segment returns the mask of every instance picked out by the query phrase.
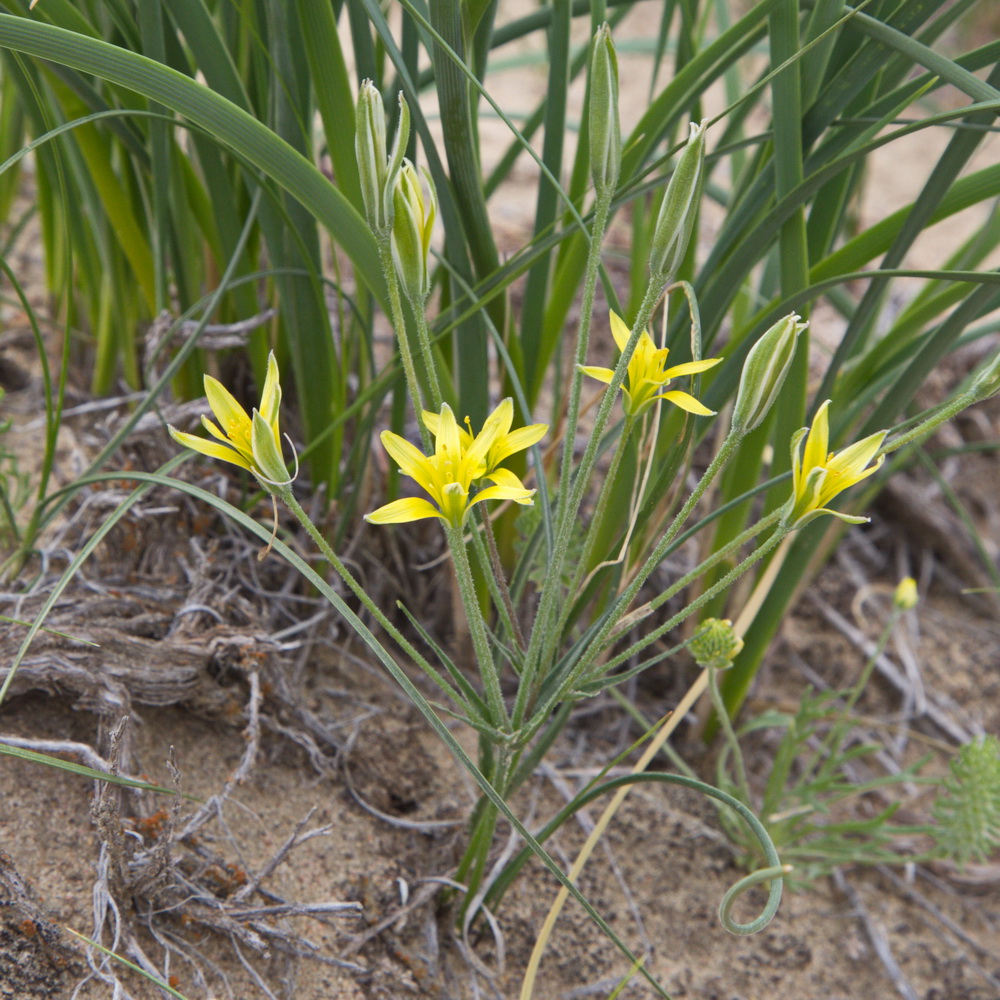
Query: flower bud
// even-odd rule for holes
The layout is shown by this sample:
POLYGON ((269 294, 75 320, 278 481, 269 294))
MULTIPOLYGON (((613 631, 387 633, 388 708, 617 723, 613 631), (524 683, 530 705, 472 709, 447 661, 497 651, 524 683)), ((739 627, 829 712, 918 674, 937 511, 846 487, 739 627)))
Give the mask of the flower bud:
POLYGON ((989 364, 985 366, 975 379, 970 390, 974 400, 978 402, 1000 393, 1000 352, 998 352, 989 364))
POLYGON ((680 156, 664 197, 654 232, 649 261, 651 274, 663 282, 675 276, 684 258, 697 215, 704 174, 705 142, 703 125, 691 123, 689 140, 680 156))
POLYGON ((918 603, 918 596, 917 585, 915 579, 911 577, 905 577, 898 585, 894 593, 893 603, 896 608, 903 611, 908 611, 913 609, 918 603))
POLYGON ((732 666, 732 662, 742 649, 744 642, 736 633, 729 619, 708 618, 702 622, 697 635, 689 642, 688 648, 698 665, 703 668, 726 669, 732 666))
POLYGON ((619 112, 619 91, 617 58, 609 27, 606 22, 599 29, 594 39, 590 73, 590 98, 589 119, 591 172, 596 191, 600 193, 609 189, 613 190, 617 184, 621 162, 621 142, 619 112))
POLYGON ((430 275, 428 263, 430 243, 437 211, 437 199, 432 179, 426 170, 422 170, 430 196, 425 199, 419 174, 410 161, 404 159, 396 177, 392 193, 394 212, 391 236, 391 249, 400 283, 411 302, 423 304, 430 290, 430 275))
POLYGON ((732 429, 738 433, 749 433, 761 423, 778 395, 786 376, 794 354, 798 334, 807 327, 808 322, 802 322, 797 314, 791 313, 773 325, 754 345, 747 356, 743 368, 732 420, 732 429))
POLYGON ((387 157, 385 115, 381 94, 369 79, 362 83, 356 110, 356 154, 366 219, 375 233, 387 233, 393 222, 393 186, 409 139, 410 121, 408 106, 401 92, 399 96, 400 118, 391 155, 387 157))

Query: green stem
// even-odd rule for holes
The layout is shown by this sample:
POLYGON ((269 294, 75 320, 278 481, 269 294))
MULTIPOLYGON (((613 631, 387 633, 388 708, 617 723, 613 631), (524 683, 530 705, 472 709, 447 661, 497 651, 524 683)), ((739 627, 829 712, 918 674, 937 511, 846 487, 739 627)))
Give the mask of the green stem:
POLYGON ((893 452, 907 445, 923 439, 937 428, 954 417, 958 412, 979 401, 981 397, 974 391, 970 389, 960 395, 910 430, 888 440, 881 447, 876 457, 893 452))
POLYGON ((424 311, 425 302, 410 300, 416 319, 418 339, 422 360, 429 389, 431 406, 434 412, 439 413, 443 401, 432 350, 430 334, 424 311))
POLYGON ((530 687, 525 697, 533 697, 537 692, 537 678, 543 662, 543 650, 552 647, 553 620, 560 601, 567 599, 560 583, 566 556, 578 514, 590 483, 601 439, 607 426, 612 408, 626 376, 629 362, 666 285, 666 276, 649 284, 630 336, 603 397, 589 441, 567 497, 565 482, 561 484, 563 494, 558 505, 557 532, 551 560, 543 583, 542 594, 532 630, 522 683, 530 687))
POLYGON ((481 518, 483 525, 483 535, 486 540, 492 572, 492 580, 497 592, 493 599, 497 601, 498 611, 502 618, 504 625, 522 653, 526 650, 526 643, 519 623, 498 549, 490 517, 482 505, 479 505, 481 518))
POLYGON ((733 766, 742 798, 745 804, 749 807, 753 805, 743 757, 738 740, 722 698, 718 683, 718 667, 711 664, 708 667, 708 683, 711 702, 722 727, 725 739, 729 747, 733 760, 733 766))
MULTIPOLYGON (((669 546, 685 523, 707 489, 732 456, 744 436, 743 432, 731 430, 717 453, 687 500, 675 517, 655 548, 633 580, 621 595, 612 614, 613 622, 624 613, 638 592, 663 559, 669 546)), ((761 522, 755 527, 759 530, 767 522, 761 522)))
MULTIPOLYGON (((628 441, 637 422, 633 416, 626 416, 620 437, 607 474, 604 478, 598 500, 587 531, 580 560, 569 587, 570 595, 576 595, 598 536, 609 498, 613 491, 628 441)), ((571 610, 572 601, 567 601, 558 625, 554 631, 558 634, 571 610)))
POLYGON ((601 248, 610 213, 613 190, 603 190, 598 195, 595 207, 593 228, 588 251, 574 365, 571 376, 570 394, 563 440, 563 449, 559 483, 569 485, 572 477, 572 464, 582 388, 583 374, 579 366, 585 364, 588 351, 597 279, 599 271, 601 248))
POLYGON ((434 669, 424 656, 407 640, 378 607, 339 558, 296 499, 289 486, 273 487, 275 494, 289 509, 305 529, 323 556, 365 608, 396 643, 406 656, 422 669, 468 716, 474 717, 478 714, 469 701, 434 669))
MULTIPOLYGON (((787 529, 779 526, 769 538, 723 577, 666 623, 643 637, 627 649, 613 658, 606 666, 609 670, 632 657, 675 627, 719 593, 727 588, 753 565, 770 552, 788 533, 787 529)), ((653 611, 694 581, 737 546, 731 543, 695 569, 678 580, 649 604, 649 610, 653 611)), ((778 519, 781 511, 775 511, 747 532, 758 532, 771 525, 778 519)), ((741 544, 747 531, 733 540, 741 544)))
POLYGON ((468 556, 461 527, 448 523, 446 527, 447 538, 456 572, 456 578, 481 676, 492 723, 495 727, 507 733, 511 733, 511 723, 504 704, 499 678, 492 652, 486 625, 475 589, 468 556))
POLYGON ((392 257, 388 234, 376 234, 379 259, 389 292, 391 319, 395 330, 408 388, 418 415, 418 424, 424 453, 430 453, 432 444, 431 436, 420 417, 420 412, 425 409, 422 391, 417 377, 403 314, 398 279, 392 257))
MULTIPOLYGON (((691 603, 666 622, 599 667, 601 673, 607 675, 616 667, 630 659, 688 618, 720 592, 732 585, 734 581, 774 548, 788 532, 780 525, 766 542, 691 603)), ((534 711, 533 715, 519 736, 519 742, 527 742, 538 730, 555 706, 596 676, 586 673, 609 640, 614 638, 607 622, 589 644, 586 651, 562 681, 534 711)), ((718 561, 725 553, 721 550, 677 582, 647 606, 650 612, 688 585, 718 561)), ((774 512, 748 532, 760 531, 777 519, 779 512, 774 512)))
MULTIPOLYGON (((568 595, 553 627, 549 629, 541 653, 541 662, 548 662, 554 654, 566 625, 572 613, 576 598, 581 592, 584 575, 598 537, 610 494, 612 493, 627 443, 635 424, 635 418, 627 416, 607 474, 604 478, 596 507, 586 533, 581 554, 568 589, 568 595)), ((538 693, 523 683, 519 687, 513 715, 513 722, 515 729, 519 727, 524 717, 531 709, 532 700, 538 693)))

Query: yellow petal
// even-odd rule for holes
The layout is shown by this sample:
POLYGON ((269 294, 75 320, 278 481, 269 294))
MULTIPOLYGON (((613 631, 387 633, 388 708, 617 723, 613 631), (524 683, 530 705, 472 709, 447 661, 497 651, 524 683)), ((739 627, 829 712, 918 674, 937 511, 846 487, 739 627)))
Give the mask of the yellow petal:
POLYGON ((533 505, 533 497, 536 490, 519 489, 507 486, 498 485, 489 487, 479 491, 469 506, 488 500, 510 500, 522 505, 533 505))
POLYGON ((609 385, 614 375, 613 370, 607 368, 579 365, 579 370, 586 375, 597 379, 609 385))
POLYGON ((433 436, 437 437, 440 418, 438 414, 431 411, 423 410, 421 414, 422 421, 427 429, 433 436))
POLYGON ((430 502, 421 498, 404 498, 392 502, 381 507, 369 514, 365 515, 365 520, 371 523, 377 524, 400 523, 434 517, 443 519, 440 513, 430 502))
POLYGON ((828 410, 831 400, 826 400, 817 411, 807 437, 801 464, 807 475, 809 470, 815 467, 825 465, 829 456, 829 433, 828 410))
POLYGON ((460 430, 453 411, 447 403, 443 403, 440 412, 437 431, 435 435, 436 439, 436 450, 439 455, 447 453, 451 461, 457 463, 462 452, 460 430))
POLYGON ((496 468, 486 477, 498 486, 502 486, 521 491, 526 491, 526 488, 517 475, 505 468, 496 468))
POLYGON ((427 457, 417 448, 404 438, 390 431, 386 430, 381 433, 381 440, 387 452, 396 462, 403 473, 416 481, 422 487, 430 493, 433 476, 433 469, 427 457))
POLYGON ((715 411, 711 411, 693 396, 683 391, 676 390, 668 392, 657 398, 663 398, 668 400, 687 412, 690 412, 696 415, 707 416, 715 415, 715 411))
POLYGON ((708 359, 683 363, 675 366, 665 371, 665 376, 670 379, 680 377, 686 375, 697 374, 705 371, 720 363, 723 359, 719 358, 717 359, 708 359))
POLYGON ((251 419, 245 410, 219 381, 205 374, 204 381, 205 393, 212 411, 218 420, 221 428, 231 442, 239 448, 249 450, 251 446, 251 419))
POLYGON ((277 435, 278 408, 280 404, 281 394, 278 367, 273 350, 268 357, 266 375, 259 410, 261 414, 277 435))
POLYGON ((610 313, 610 323, 612 335, 620 352, 624 351, 631 337, 631 330, 621 317, 612 310, 610 313))
POLYGON ((506 458, 515 453, 529 448, 543 438, 548 430, 548 424, 536 423, 518 429, 509 433, 500 441, 491 455, 491 459, 495 464, 501 462, 506 458))
POLYGON ((178 431, 168 425, 168 430, 171 436, 178 444, 210 457, 231 463, 252 472, 254 467, 233 447, 204 439, 188 433, 178 431))

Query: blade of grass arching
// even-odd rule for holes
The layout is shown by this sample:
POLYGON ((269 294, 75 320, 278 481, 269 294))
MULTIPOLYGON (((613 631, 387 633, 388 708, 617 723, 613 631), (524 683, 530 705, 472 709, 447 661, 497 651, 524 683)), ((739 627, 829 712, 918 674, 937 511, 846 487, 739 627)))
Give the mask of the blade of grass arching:
MULTIPOLYGON (((926 228, 934 211, 980 144, 986 133, 978 130, 975 126, 989 126, 996 117, 996 112, 988 111, 965 119, 973 128, 956 130, 944 152, 936 162, 927 181, 882 262, 883 268, 894 268, 900 264, 916 240, 926 228)), ((868 286, 829 364, 817 396, 820 401, 829 395, 842 365, 850 358, 864 351, 875 325, 883 298, 888 291, 888 281, 875 276, 868 286)), ((986 82, 993 94, 988 100, 1000 100, 1000 93, 995 89, 1000 83, 1000 63, 997 63, 986 82)))
POLYGON ((91 73, 161 103, 209 131, 301 201, 329 231, 355 265, 358 276, 384 301, 385 290, 373 237, 364 221, 339 190, 314 166, 253 117, 204 86, 142 56, 44 24, 35 23, 9 15, 0 15, 0 46, 65 65, 85 73, 91 73))
MULTIPOLYGON (((547 45, 549 68, 546 89, 544 133, 542 157, 550 172, 558 178, 562 173, 569 75, 571 13, 569 0, 552 0, 553 18, 548 28, 547 45)), ((541 354, 542 329, 552 260, 546 254, 535 264, 528 274, 519 335, 523 366, 522 378, 530 401, 536 400, 547 375, 547 358, 541 354)), ((543 177, 538 187, 533 233, 537 237, 555 223, 560 200, 558 191, 552 188, 543 177)))
MULTIPOLYGON (((219 497, 197 486, 157 473, 130 473, 129 478, 149 486, 160 485, 176 489, 214 508, 264 544, 268 544, 326 598, 364 645, 400 686, 451 753, 475 782, 485 797, 495 806, 544 866, 583 908, 605 935, 630 962, 636 957, 515 814, 486 778, 428 701, 368 628, 327 581, 297 552, 280 539, 272 539, 270 527, 260 523, 219 497)), ((121 478, 121 472, 83 480, 82 484, 121 478)), ((670 998, 652 977, 646 978, 661 997, 670 998)))
MULTIPOLYGON (((861 18, 872 18, 859 10, 854 10, 838 42, 849 55, 841 62, 831 61, 831 73, 824 82, 817 99, 803 119, 803 132, 806 148, 810 148, 822 133, 850 106, 853 99, 867 87, 872 79, 881 75, 888 81, 897 80, 907 75, 911 67, 908 61, 891 58, 882 44, 873 44, 872 37, 859 36, 861 18)), ((946 0, 909 0, 892 10, 887 30, 906 38, 919 29, 946 0)))
POLYGON ((47 754, 15 746, 0 740, 0 754, 76 774, 88 778, 120 786, 169 795, 180 795, 188 800, 198 802, 202 801, 199 797, 138 779, 110 773, 47 754))
POLYGON ((334 12, 328 0, 297 0, 296 8, 302 31, 316 106, 322 120, 337 185, 357 210, 362 211, 363 207, 354 143, 355 122, 353 89, 349 80, 347 67, 340 44, 334 12))
MULTIPOLYGON (((961 91, 974 101, 992 100, 991 94, 995 94, 995 89, 991 84, 985 83, 954 60, 933 50, 906 31, 891 23, 885 23, 860 11, 851 23, 853 27, 869 36, 881 46, 886 47, 904 57, 907 62, 920 66, 961 91)), ((943 0, 927 0, 927 7, 935 8, 943 5, 943 0)), ((917 1, 903 6, 916 8, 922 5, 917 1)))
MULTIPOLYGON (((971 270, 980 267, 986 258, 1000 243, 1000 198, 993 203, 989 218, 949 257, 943 266, 948 270, 971 270)), ((902 325, 912 322, 916 316, 925 310, 928 305, 939 299, 942 292, 947 290, 946 284, 939 281, 928 281, 898 315, 897 325, 902 325)), ((931 317, 937 313, 930 312, 931 317)))

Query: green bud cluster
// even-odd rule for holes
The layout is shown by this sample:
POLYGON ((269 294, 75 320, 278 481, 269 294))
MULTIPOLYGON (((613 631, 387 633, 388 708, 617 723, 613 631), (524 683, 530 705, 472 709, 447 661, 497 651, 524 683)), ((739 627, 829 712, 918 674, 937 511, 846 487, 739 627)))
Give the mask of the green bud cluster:
POLYGON ((376 234, 387 235, 392 225, 394 212, 393 189, 401 167, 410 132, 410 113, 403 93, 399 94, 400 116, 391 154, 387 156, 385 112, 381 95, 370 79, 362 82, 356 109, 356 153, 366 217, 369 225, 376 234))
POLYGON ((410 301, 424 303, 430 291, 429 250, 437 208, 436 192, 431 177, 425 169, 421 171, 430 195, 425 198, 420 175, 409 160, 404 160, 395 180, 393 192, 394 215, 391 234, 392 255, 401 284, 410 301))
POLYGON ((737 635, 729 619, 708 618, 701 623, 698 633, 688 644, 688 648, 698 665, 703 668, 725 669, 732 666, 732 662, 742 649, 744 644, 742 639, 737 635))

